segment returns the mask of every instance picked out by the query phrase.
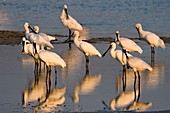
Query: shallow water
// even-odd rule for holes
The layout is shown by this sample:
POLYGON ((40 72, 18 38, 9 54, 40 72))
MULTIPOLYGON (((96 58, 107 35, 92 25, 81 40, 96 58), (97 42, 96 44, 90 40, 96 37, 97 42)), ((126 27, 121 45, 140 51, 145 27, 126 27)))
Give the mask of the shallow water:
POLYGON ((23 30, 23 24, 27 21, 32 25, 39 25, 42 32, 50 33, 67 34, 68 30, 62 25, 59 18, 63 5, 66 4, 68 5, 68 13, 71 15, 80 23, 87 29, 89 30, 89 37, 114 37, 115 31, 119 30, 122 36, 133 37, 138 37, 137 32, 134 26, 137 22, 143 23, 143 29, 153 31, 161 36, 169 36, 170 26, 169 27, 170 17, 169 13, 170 9, 170 4, 169 0, 141 0, 143 1, 125 0, 121 1, 115 0, 105 0, 107 1, 99 0, 80 0, 82 1, 76 0, 47 0, 49 1, 43 0, 30 0, 29 2, 26 0, 0 0, 0 30, 15 30, 13 31, 23 30))
MULTIPOLYGON (((67 68, 63 69, 57 67, 57 80, 54 72, 54 68, 52 68, 51 79, 51 91, 56 91, 57 88, 62 88, 66 85, 65 99, 65 103, 60 106, 41 106, 37 109, 39 98, 34 102, 28 102, 25 108, 22 107, 22 93, 31 87, 32 91, 36 85, 34 81, 38 75, 39 82, 36 84, 43 84, 47 81, 42 77, 47 75, 42 70, 41 74, 35 74, 34 72, 35 68, 34 61, 30 56, 21 54, 21 45, 9 46, 11 45, 0 45, 0 49, 1 53, 0 58, 0 91, 1 89, 0 98, 0 112, 32 112, 36 109, 40 112, 57 111, 76 112, 87 111, 91 112, 102 111, 104 112, 108 109, 102 103, 103 99, 108 106, 112 99, 117 98, 123 90, 122 75, 123 74, 122 67, 119 62, 114 59, 112 59, 108 52, 105 58, 92 57, 90 58, 89 71, 89 75, 86 72, 84 55, 73 45, 71 50, 68 49, 68 44, 54 44, 55 48, 52 50, 60 55, 67 62, 67 68), (55 86, 56 81, 57 81, 57 85, 55 86)), ((89 37, 113 37, 117 29, 123 36, 132 37, 138 37, 137 32, 134 26, 137 22, 141 22, 144 29, 153 31, 161 36, 170 36, 169 32, 170 28, 169 24, 170 14, 169 16, 170 6, 170 2, 167 0, 144 0, 140 1, 128 0, 119 1, 113 0, 109 1, 97 0, 80 0, 82 1, 74 0, 57 0, 59 1, 51 0, 30 0, 29 2, 25 0, 2 0, 0 3, 0 30, 8 30, 23 31, 23 24, 27 21, 32 25, 39 25, 42 31, 48 33, 67 34, 68 30, 62 25, 59 19, 63 4, 67 4, 69 9, 69 14, 75 18, 87 29, 89 37)), ((169 67, 170 66, 169 53, 170 45, 166 44, 167 48, 164 50, 160 49, 156 49, 155 59, 155 63, 153 66, 153 72, 144 71, 141 75, 141 81, 140 85, 135 91, 140 87, 141 90, 138 102, 149 102, 153 104, 145 111, 158 111, 169 110, 170 106, 169 97, 170 93, 168 90, 170 86, 169 67)), ((142 55, 135 53, 132 54, 139 57, 151 65, 150 50, 148 44, 142 41, 137 41, 144 51, 142 55)), ((134 79, 132 70, 127 70, 126 92, 130 92, 134 94, 134 79)), ((109 45, 103 42, 94 44, 102 54, 106 50, 109 45)))
MULTIPOLYGON (((65 60, 67 64, 67 68, 63 69, 57 67, 57 79, 54 72, 54 68, 52 68, 51 79, 51 92, 57 88, 61 88, 66 87, 66 92, 64 93, 65 101, 61 106, 56 107, 54 103, 52 107, 47 104, 46 106, 39 106, 38 111, 40 112, 63 111, 70 112, 68 111, 76 112, 89 111, 93 112, 103 110, 105 111, 105 107, 102 103, 103 99, 108 106, 110 101, 120 95, 123 90, 122 75, 122 67, 119 62, 114 59, 108 54, 104 58, 92 57, 90 58, 89 71, 89 75, 86 74, 85 61, 83 54, 73 45, 71 50, 68 50, 68 44, 54 44, 55 48, 51 50, 57 53, 65 60), (74 97, 79 97, 79 101, 77 98, 74 97), (57 85, 55 85, 56 81, 57 81, 57 85)), ((34 91, 35 95, 40 95, 41 89, 33 87, 34 85, 38 87, 39 86, 35 84, 35 80, 39 80, 36 84, 45 84, 45 78, 42 77, 47 75, 44 73, 43 68, 41 74, 34 74, 34 67, 35 69, 34 60, 30 56, 21 54, 21 45, 12 46, 6 45, 1 45, 0 48, 1 53, 0 58, 1 65, 0 72, 0 91, 1 89, 0 98, 0 112, 32 112, 39 105, 37 100, 30 102, 28 102, 25 108, 22 108, 22 93, 30 88, 34 91), (35 89, 39 89, 37 94, 35 89)), ((169 110, 170 106, 169 97, 170 93, 168 90, 170 86, 169 80, 170 80, 169 74, 170 72, 168 69, 170 65, 169 61, 169 53, 168 53, 170 46, 168 43, 165 50, 160 49, 156 49, 155 59, 155 63, 153 67, 153 72, 144 71, 141 75, 140 86, 137 86, 135 92, 140 87, 140 92, 139 102, 149 102, 153 104, 145 111, 154 111, 169 110)), ((139 44, 145 52, 141 55, 134 53, 133 55, 137 56, 141 58, 150 64, 151 63, 150 56, 150 48, 147 43, 139 40, 139 44)), ((134 78, 132 70, 128 69, 126 76, 126 88, 125 92, 131 92, 134 96, 134 78)), ((109 45, 106 43, 97 43, 99 44, 94 44, 99 50, 102 54, 109 45)), ((132 102, 135 99, 131 96, 127 98, 132 98, 132 102)))

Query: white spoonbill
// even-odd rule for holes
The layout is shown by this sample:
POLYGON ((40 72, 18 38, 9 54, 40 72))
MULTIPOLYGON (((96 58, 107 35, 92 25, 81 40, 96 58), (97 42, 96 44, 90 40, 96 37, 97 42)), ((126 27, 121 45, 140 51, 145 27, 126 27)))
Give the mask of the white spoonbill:
POLYGON ((64 5, 63 8, 60 18, 60 19, 64 26, 66 26, 69 30, 69 38, 64 42, 70 41, 71 37, 73 34, 72 35, 71 30, 76 30, 80 31, 83 30, 82 26, 72 17, 68 14, 67 9, 67 5, 64 5))
POLYGON ((137 57, 128 57, 127 52, 126 54, 126 50, 123 50, 124 54, 125 53, 127 60, 127 61, 129 65, 134 71, 135 77, 137 72, 139 77, 140 76, 139 72, 141 72, 145 70, 153 71, 151 70, 153 70, 152 67, 141 59, 137 57))
MULTIPOLYGON (((22 39, 22 54, 27 54, 31 56, 36 59, 35 54, 35 50, 33 46, 33 44, 32 44, 27 40, 26 39, 24 36, 22 39)), ((36 50, 39 50, 40 49, 38 45, 36 45, 36 50)))
POLYGON ((147 42, 148 42, 151 47, 151 52, 154 53, 155 51, 154 52, 154 47, 159 47, 165 49, 166 47, 163 40, 159 38, 159 36, 153 33, 148 31, 144 31, 142 28, 142 25, 139 23, 138 23, 135 25, 138 32, 140 38, 145 38, 147 42))
POLYGON ((80 51, 84 53, 86 59, 86 63, 90 62, 89 61, 89 56, 97 56, 102 57, 102 56, 98 50, 91 44, 87 42, 79 40, 78 37, 79 39, 79 32, 78 31, 74 31, 74 36, 75 34, 74 41, 74 42, 77 47, 80 51))
POLYGON ((41 32, 39 32, 40 30, 39 25, 38 27, 37 25, 33 27, 33 30, 38 34, 44 38, 48 41, 51 42, 49 41, 55 40, 55 37, 53 36, 51 36, 41 32))
POLYGON ((116 36, 115 40, 116 44, 120 45, 120 46, 128 52, 137 52, 141 54, 142 54, 143 50, 139 47, 141 46, 139 46, 133 41, 127 38, 126 38, 121 37, 120 39, 120 35, 119 31, 116 31, 116 36))
MULTIPOLYGON (((117 59, 122 65, 124 70, 125 69, 125 65, 127 64, 127 60, 125 54, 122 52, 122 50, 115 50, 116 49, 116 44, 114 42, 111 43, 108 49, 106 50, 106 52, 102 55, 104 57, 109 50, 110 50, 110 53, 113 59, 114 58, 117 59), (111 49, 111 50, 110 49, 111 49)), ((128 57, 132 57, 132 55, 131 54, 127 53, 128 57)))
POLYGON ((42 59, 43 63, 44 61, 47 66, 49 71, 51 70, 51 66, 62 66, 60 67, 65 68, 66 67, 66 63, 65 62, 60 56, 53 52, 45 50, 41 50, 37 51, 36 48, 36 46, 33 42, 34 49, 35 47, 35 53, 36 51, 35 56, 38 56, 40 59, 41 61, 42 59))
POLYGON ((25 31, 25 35, 26 39, 30 41, 32 44, 34 42, 41 46, 43 49, 43 47, 54 48, 52 44, 44 38, 35 32, 36 33, 30 33, 29 28, 32 29, 27 21, 26 23, 25 21, 24 27, 25 31))

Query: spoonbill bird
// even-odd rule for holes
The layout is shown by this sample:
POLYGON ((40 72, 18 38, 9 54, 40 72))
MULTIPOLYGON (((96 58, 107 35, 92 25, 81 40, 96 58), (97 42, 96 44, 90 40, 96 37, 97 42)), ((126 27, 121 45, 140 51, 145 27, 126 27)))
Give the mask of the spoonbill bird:
POLYGON ((53 36, 51 36, 41 32, 39 32, 40 30, 39 25, 38 27, 37 25, 33 27, 33 30, 38 34, 44 38, 48 41, 51 42, 49 41, 55 40, 55 37, 53 36))
POLYGON ((140 76, 139 71, 142 71, 147 70, 152 71, 153 70, 152 67, 141 59, 137 57, 128 57, 127 52, 126 54, 126 50, 123 50, 124 54, 125 53, 127 60, 127 61, 129 65, 134 71, 134 73, 135 77, 137 72, 139 77, 140 76))
POLYGON ((89 56, 97 56, 102 57, 102 56, 98 50, 91 44, 87 42, 83 41, 82 41, 78 39, 79 37, 80 36, 78 31, 74 31, 74 36, 75 34, 74 41, 74 42, 76 46, 80 51, 84 53, 86 60, 86 64, 89 63, 89 56))
POLYGON ((67 67, 66 66, 66 64, 64 60, 57 54, 53 52, 45 50, 36 50, 36 45, 34 42, 33 45, 35 49, 35 56, 38 56, 40 59, 41 60, 44 62, 45 62, 45 63, 48 68, 48 72, 49 71, 51 70, 51 66, 61 66, 63 68, 67 67))
MULTIPOLYGON (((34 58, 36 58, 35 55, 35 51, 33 45, 34 44, 31 44, 24 36, 22 39, 22 54, 28 54, 34 58)), ((41 49, 40 48, 37 44, 36 49, 37 50, 41 49)))
POLYGON ((73 34, 71 30, 76 30, 80 31, 83 30, 82 26, 72 17, 68 14, 67 7, 67 5, 64 5, 63 8, 60 18, 60 19, 64 26, 66 26, 69 30, 69 38, 64 42, 67 42, 71 40, 71 36, 73 36, 73 34))
POLYGON ((31 28, 32 29, 27 21, 26 23, 25 21, 24 27, 25 31, 25 35, 26 39, 30 41, 31 43, 35 42, 37 44, 41 46, 41 48, 46 47, 50 48, 54 48, 54 47, 51 43, 41 36, 35 32, 36 33, 30 33, 29 28, 31 28))
MULTIPOLYGON (((108 49, 106 50, 106 52, 102 55, 104 57, 109 50, 110 50, 110 53, 113 59, 114 58, 117 59, 122 65, 124 70, 125 69, 125 65, 127 64, 127 60, 125 54, 122 52, 122 50, 115 50, 116 49, 116 44, 114 42, 111 43, 108 49), (111 49, 111 50, 110 49, 111 49)), ((132 57, 132 55, 131 54, 127 53, 128 57, 132 57)))
POLYGON ((159 36, 153 33, 148 31, 144 31, 142 28, 142 25, 139 23, 138 23, 135 25, 138 32, 140 38, 145 38, 148 43, 150 44, 151 48, 151 53, 154 53, 155 52, 154 47, 159 47, 165 49, 166 47, 163 40, 159 38, 159 36))
POLYGON ((133 41, 127 38, 120 38, 120 34, 119 31, 116 31, 116 36, 115 41, 117 45, 119 45, 128 52, 137 52, 141 54, 142 54, 143 50, 139 47, 141 46, 139 46, 133 41))

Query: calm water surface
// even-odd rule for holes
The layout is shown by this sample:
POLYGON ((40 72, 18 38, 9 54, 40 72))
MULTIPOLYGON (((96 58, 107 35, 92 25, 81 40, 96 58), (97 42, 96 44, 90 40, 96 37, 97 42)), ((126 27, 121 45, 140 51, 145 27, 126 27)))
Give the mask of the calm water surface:
MULTIPOLYGON (((166 50, 156 49, 155 59, 155 63, 153 66, 153 72, 144 71, 141 75, 140 83, 136 81, 137 86, 134 88, 134 81, 133 71, 129 69, 126 74, 126 82, 122 82, 122 76, 123 74, 122 67, 119 62, 114 59, 112 59, 108 52, 105 58, 92 57, 90 58, 89 73, 86 73, 85 60, 83 54, 73 45, 71 50, 68 50, 68 44, 54 44, 55 49, 51 50, 57 53, 66 61, 67 65, 66 69, 57 68, 57 76, 54 72, 54 68, 52 68, 51 79, 46 79, 47 74, 44 70, 42 63, 41 73, 35 73, 35 67, 34 60, 30 56, 21 54, 21 45, 9 46, 11 45, 1 45, 0 48, 1 53, 0 58, 0 91, 1 89, 0 98, 0 112, 4 113, 7 112, 32 112, 36 109, 38 112, 69 111, 74 111, 78 112, 85 111, 95 111, 104 110, 105 106, 101 103, 103 99, 108 106, 116 98, 122 94, 122 92, 130 94, 128 98, 131 103, 133 103, 136 93, 136 103, 140 102, 147 108, 146 111, 154 111, 169 110, 170 106, 169 96, 170 78, 169 74, 170 60, 169 53, 170 45, 166 44, 166 50), (47 91, 52 92, 56 92, 63 87, 63 90, 56 94, 52 100, 53 104, 41 105, 37 102, 43 100, 41 95, 50 96, 51 93, 46 93, 47 91), (28 102, 25 108, 22 108, 22 102, 23 92, 27 92, 28 89, 33 92, 34 98, 29 97, 28 102), (60 106, 56 106, 57 100, 62 101, 63 97, 65 98, 65 102, 60 106), (62 93, 63 93, 62 98, 56 99, 55 97, 62 93)), ((0 3, 0 30, 14 30, 16 31, 23 30, 23 24, 27 21, 32 25, 39 25, 43 32, 50 33, 67 34, 68 30, 62 25, 59 18, 64 3, 68 5, 69 13, 71 15, 79 21, 88 31, 90 37, 113 37, 116 30, 119 30, 123 36, 132 37, 138 37, 137 32, 134 26, 137 22, 141 22, 144 29, 153 31, 162 36, 170 36, 169 32, 170 28, 169 24, 170 20, 170 2, 167 0, 125 0, 121 1, 115 0, 69 0, 30 0, 29 2, 25 0, 2 0, 0 3)), ((150 50, 148 44, 142 41, 138 41, 138 43, 144 51, 142 55, 135 53, 132 54, 141 58, 151 65, 150 50)), ((109 43, 99 43, 94 44, 102 54, 107 48, 109 43)))
MULTIPOLYGON (((152 111, 169 110, 170 106, 169 99, 170 91, 168 90, 170 86, 169 67, 170 66, 169 59, 170 61, 168 50, 169 52, 170 45, 168 44, 165 50, 160 49, 156 49, 155 59, 155 63, 153 66, 153 72, 146 71, 141 74, 140 87, 137 80, 136 82, 136 87, 134 91, 134 77, 132 69, 127 70, 126 79, 126 86, 122 81, 122 76, 123 74, 122 67, 119 62, 114 59, 108 54, 104 58, 92 57, 90 59, 89 69, 89 73, 86 73, 85 60, 83 54, 73 45, 72 50, 68 50, 67 44, 56 44, 54 49, 51 50, 57 53, 65 60, 67 64, 67 68, 63 69, 57 67, 57 76, 54 72, 54 68, 52 68, 51 79, 50 92, 58 90, 56 89, 67 88, 63 93, 65 98, 65 102, 60 106, 56 106, 57 101, 53 100, 54 103, 40 106, 38 102, 40 95, 46 95, 47 86, 46 75, 47 75, 42 65, 41 73, 34 73, 35 69, 34 60, 30 56, 21 54, 21 46, 10 46, 6 45, 0 46, 1 55, 0 56, 1 67, 0 70, 0 91, 1 89, 0 98, 0 112, 32 112, 36 109, 40 112, 65 111, 75 111, 79 112, 84 111, 94 111, 105 110, 102 101, 103 99, 108 106, 112 99, 116 98, 124 91, 130 94, 128 97, 133 103, 135 91, 138 98, 138 102, 142 102, 147 109, 147 104, 149 101, 150 105, 146 111, 152 111), (30 90, 27 104, 26 108, 22 108, 22 93, 30 90), (138 93, 139 89, 140 88, 140 94, 138 97, 138 93), (34 95, 33 97, 30 95, 34 95)), ((138 53, 132 54, 139 57, 146 61, 147 63, 151 64, 150 55, 150 47, 144 42, 140 42, 139 45, 144 49, 144 53, 140 57, 138 53)), ((104 52, 108 46, 108 44, 102 43, 100 44, 93 44, 98 48, 100 52, 104 52)), ((54 98, 61 93, 56 93, 54 98)))
POLYGON ((169 0, 141 0, 143 1, 137 0, 104 0, 106 1, 100 0, 68 0, 30 0, 29 2, 26 0, 0 0, 0 29, 3 30, 5 29, 18 31, 19 30, 23 30, 23 26, 24 22, 28 21, 32 25, 39 25, 43 32, 50 33, 67 34, 68 30, 62 25, 59 19, 63 5, 66 4, 68 5, 68 13, 74 17, 80 23, 89 30, 89 35, 95 37, 113 37, 116 30, 119 30, 123 36, 134 37, 138 36, 134 25, 138 22, 142 23, 145 30, 150 30, 155 32, 161 36, 169 36, 170 26, 169 27, 170 17, 170 4, 169 0))

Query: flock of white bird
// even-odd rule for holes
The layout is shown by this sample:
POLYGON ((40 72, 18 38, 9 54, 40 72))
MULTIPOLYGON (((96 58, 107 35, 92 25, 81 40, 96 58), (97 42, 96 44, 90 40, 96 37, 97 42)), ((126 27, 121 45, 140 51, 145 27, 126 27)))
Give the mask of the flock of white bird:
MULTIPOLYGON (((140 46, 136 44, 133 40, 127 38, 121 37, 119 31, 116 31, 115 40, 110 45, 110 46, 104 54, 102 54, 91 44, 85 41, 81 40, 79 40, 80 34, 79 30, 80 31, 84 30, 83 29, 83 28, 74 18, 69 15, 67 9, 67 5, 64 5, 62 11, 60 18, 60 19, 64 26, 66 26, 69 30, 69 38, 64 42, 70 42, 72 36, 74 36, 74 43, 77 48, 83 53, 84 53, 86 59, 86 63, 90 62, 89 61, 89 56, 95 56, 104 57, 109 50, 111 49, 110 53, 112 57, 116 59, 122 64, 124 70, 126 68, 125 65, 128 64, 134 71, 135 77, 137 72, 139 77, 139 72, 146 70, 152 71, 152 67, 141 59, 137 57, 131 55, 130 52, 137 52, 141 54, 142 54, 143 51, 140 46), (121 50, 114 50, 116 49, 116 45, 118 45, 123 49, 121 50)), ((61 66, 62 68, 66 67, 66 63, 65 62, 60 56, 53 52, 52 52, 48 50, 54 48, 54 47, 51 43, 52 40, 55 40, 55 37, 47 35, 47 34, 39 32, 39 27, 35 25, 33 29, 32 29, 27 21, 24 25, 25 33, 25 37, 22 38, 22 54, 27 54, 31 55, 34 59, 39 59, 39 60, 44 62, 48 68, 48 70, 51 70, 51 66, 61 66), (32 31, 31 33, 29 29, 33 30, 32 31)), ((135 26, 138 32, 140 38, 144 38, 151 47, 151 51, 154 55, 154 47, 166 48, 165 47, 165 45, 162 39, 160 39, 157 35, 153 33, 148 31, 144 31, 141 24, 137 22, 136 26, 135 26)))

